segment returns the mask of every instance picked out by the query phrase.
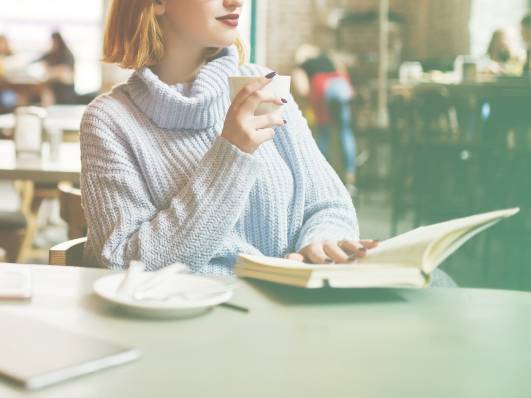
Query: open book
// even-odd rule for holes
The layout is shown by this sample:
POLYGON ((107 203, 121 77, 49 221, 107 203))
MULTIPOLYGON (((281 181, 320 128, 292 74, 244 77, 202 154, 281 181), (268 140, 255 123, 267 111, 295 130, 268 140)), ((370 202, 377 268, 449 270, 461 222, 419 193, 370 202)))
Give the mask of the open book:
POLYGON ((486 213, 421 227, 382 242, 374 249, 368 251, 366 256, 349 264, 334 265, 301 263, 296 261, 279 258, 240 254, 235 267, 236 276, 245 277, 308 288, 319 288, 325 286, 351 288, 378 287, 425 287, 429 284, 431 273, 447 258, 472 237, 503 219, 510 217, 519 212, 517 208, 486 213))

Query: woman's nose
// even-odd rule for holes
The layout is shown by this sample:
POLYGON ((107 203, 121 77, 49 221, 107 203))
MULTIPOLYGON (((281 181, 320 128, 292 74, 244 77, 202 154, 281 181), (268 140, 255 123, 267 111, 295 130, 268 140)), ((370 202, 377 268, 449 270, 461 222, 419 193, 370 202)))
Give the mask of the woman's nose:
POLYGON ((224 0, 224 6, 228 8, 234 8, 241 7, 243 4, 244 0, 224 0))

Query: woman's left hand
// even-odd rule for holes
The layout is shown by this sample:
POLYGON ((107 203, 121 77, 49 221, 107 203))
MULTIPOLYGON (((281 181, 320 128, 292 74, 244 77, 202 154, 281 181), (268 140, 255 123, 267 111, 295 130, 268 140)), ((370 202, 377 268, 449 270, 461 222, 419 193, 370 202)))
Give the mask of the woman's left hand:
POLYGON ((365 256, 368 250, 372 249, 378 246, 378 241, 370 240, 350 241, 352 240, 332 241, 327 240, 315 242, 303 248, 297 253, 288 254, 286 258, 296 261, 318 264, 327 264, 336 263, 341 264, 353 262, 357 258, 361 258, 365 256))

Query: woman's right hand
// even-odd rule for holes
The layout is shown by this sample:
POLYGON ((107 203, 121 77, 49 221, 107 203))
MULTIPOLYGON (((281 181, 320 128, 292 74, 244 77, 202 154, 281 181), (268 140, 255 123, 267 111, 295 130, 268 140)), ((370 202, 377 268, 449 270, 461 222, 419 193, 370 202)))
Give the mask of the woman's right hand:
POLYGON ((276 111, 255 117, 255 111, 261 103, 273 103, 279 105, 287 104, 287 100, 269 95, 260 90, 268 85, 276 74, 273 72, 250 83, 243 88, 235 97, 227 113, 223 130, 221 136, 244 152, 251 153, 255 152, 262 144, 272 139, 275 133, 274 127, 282 125, 286 123, 280 115, 281 111, 276 111))

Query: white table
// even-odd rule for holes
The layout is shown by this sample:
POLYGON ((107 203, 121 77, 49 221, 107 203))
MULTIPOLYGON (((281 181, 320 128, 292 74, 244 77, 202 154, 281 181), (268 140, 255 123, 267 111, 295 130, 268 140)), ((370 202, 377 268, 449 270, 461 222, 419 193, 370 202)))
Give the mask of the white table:
POLYGON ((86 105, 54 105, 46 108, 47 115, 44 123, 45 127, 51 125, 64 131, 79 131, 82 117, 86 109, 86 105))
POLYGON ((467 289, 306 291, 261 283, 244 283, 231 302, 251 308, 248 314, 221 307, 199 317, 180 320, 146 320, 128 316, 99 300, 91 291, 94 280, 110 272, 103 270, 68 267, 33 266, 34 297, 31 303, 0 303, 0 310, 42 320, 70 330, 139 348, 143 355, 139 361, 78 379, 34 393, 29 393, 0 381, 0 397, 65 398, 134 397, 246 397, 362 398, 385 397, 497 398, 531 396, 531 293, 467 289))
POLYGON ((15 146, 13 141, 9 140, 0 140, 0 179, 9 180, 27 180, 44 183, 52 183, 63 181, 79 182, 81 169, 80 152, 80 143, 61 143, 59 158, 58 160, 51 160, 49 154, 49 144, 44 142, 42 155, 40 158, 30 157, 25 157, 17 158, 15 151, 15 146))

